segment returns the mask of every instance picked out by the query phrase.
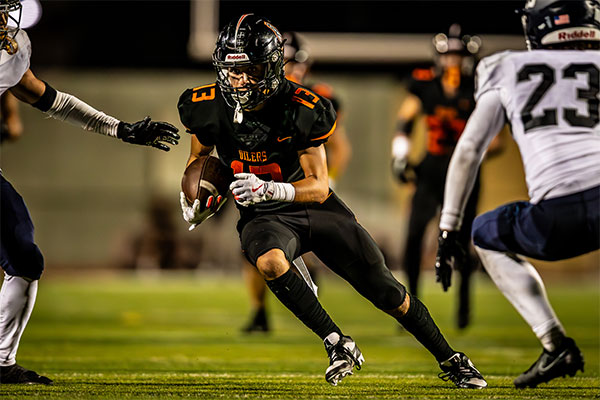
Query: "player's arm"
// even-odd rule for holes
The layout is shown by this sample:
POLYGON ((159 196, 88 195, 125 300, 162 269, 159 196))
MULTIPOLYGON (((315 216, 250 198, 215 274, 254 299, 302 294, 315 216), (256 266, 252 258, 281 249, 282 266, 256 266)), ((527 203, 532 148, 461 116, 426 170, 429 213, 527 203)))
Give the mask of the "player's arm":
POLYGON ((237 203, 243 206, 271 200, 286 202, 322 202, 326 200, 329 190, 326 157, 323 143, 316 147, 309 147, 298 152, 300 164, 306 177, 294 183, 268 181, 264 181, 251 173, 239 173, 234 175, 236 180, 229 186, 237 203))
POLYGON ((416 95, 409 93, 402 103, 397 114, 395 135, 392 141, 392 172, 397 178, 404 182, 408 181, 406 174, 408 166, 408 157, 410 150, 410 137, 416 117, 421 112, 422 106, 421 100, 416 95))
POLYGON ((23 131, 23 126, 20 118, 17 99, 9 92, 4 92, 0 98, 0 132, 2 140, 8 140, 12 141, 18 139, 21 135, 23 131))
POLYGON ((56 119, 68 122, 84 129, 120 139, 129 143, 150 146, 166 151, 170 150, 167 144, 176 145, 179 138, 178 129, 169 123, 152 121, 149 117, 132 124, 124 122, 95 109, 72 95, 58 91, 45 82, 38 79, 31 70, 27 70, 17 85, 10 89, 11 93, 20 100, 37 108, 56 119))
POLYGON ((335 131, 329 138, 325 144, 327 156, 328 173, 330 182, 330 186, 344 173, 346 169, 352 154, 352 147, 347 135, 346 130, 342 123, 339 112, 335 131))
POLYGON ((300 163, 304 173, 305 178, 292 183, 295 190, 294 202, 322 202, 326 200, 329 192, 328 175, 327 160, 323 144, 317 147, 310 147, 298 152, 300 163))
POLYGON ((204 145, 199 141, 195 135, 191 135, 191 141, 190 154, 187 162, 186 167, 188 166, 197 159, 201 156, 210 154, 215 146, 208 146, 204 145))
POLYGON ((440 224, 440 235, 438 241, 438 249, 435 266, 437 279, 442 285, 443 289, 447 290, 451 283, 452 266, 462 258, 464 252, 458 240, 458 231, 461 226, 465 207, 475 182, 480 163, 490 143, 506 122, 499 92, 495 90, 490 90, 481 95, 473 112, 470 117, 453 154, 449 166, 445 185, 444 200, 440 224))
MULTIPOLYGON (((195 200, 193 204, 189 205, 183 190, 180 194, 180 204, 184 220, 190 224, 189 230, 192 230, 201 223, 213 215, 222 207, 227 198, 220 196, 216 200, 210 196, 207 200, 207 204, 203 211, 199 199, 195 200)), ((210 154, 212 151, 214 146, 207 146, 202 144, 195 135, 191 135, 190 155, 186 164, 186 168, 193 162, 201 156, 210 154)))

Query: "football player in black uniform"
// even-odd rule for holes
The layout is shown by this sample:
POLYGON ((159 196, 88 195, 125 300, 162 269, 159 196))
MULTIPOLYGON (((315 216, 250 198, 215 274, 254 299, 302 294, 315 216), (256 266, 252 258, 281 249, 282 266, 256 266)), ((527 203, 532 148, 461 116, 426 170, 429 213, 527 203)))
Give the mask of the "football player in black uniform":
MULTIPOLYGON (((474 89, 473 71, 474 57, 481 43, 478 37, 460 36, 460 25, 452 24, 448 34, 440 33, 434 37, 433 41, 437 57, 435 68, 414 70, 408 85, 409 93, 402 103, 398 112, 397 129, 392 143, 393 173, 403 183, 416 181, 416 190, 413 196, 405 251, 404 264, 407 273, 410 293, 417 296, 421 264, 422 244, 427 225, 438 212, 443 200, 444 182, 450 158, 458 140, 475 105, 473 97, 474 89), (410 137, 414 123, 421 113, 425 114, 427 134, 427 146, 425 158, 413 170, 408 162, 411 141, 410 137)), ((457 326, 462 329, 468 325, 470 317, 470 279, 473 268, 477 265, 476 255, 466 255, 459 268, 461 279, 459 290, 459 303, 457 313, 457 326)), ((459 233, 461 241, 468 247, 472 222, 476 215, 479 190, 479 180, 477 180, 465 212, 465 217, 462 229, 459 233)))
MULTIPOLYGON (((328 99, 332 104, 337 116, 335 130, 325 143, 325 147, 330 188, 334 188, 337 180, 345 171, 350 159, 352 150, 351 144, 347 136, 341 115, 341 104, 330 86, 322 82, 310 84, 305 84, 305 79, 309 72, 313 61, 306 47, 296 32, 286 32, 282 35, 284 39, 284 70, 287 79, 295 83, 304 84, 311 92, 328 99)), ((244 276, 250 295, 252 309, 252 315, 248 323, 241 330, 246 333, 261 332, 270 332, 269 320, 266 308, 266 299, 267 289, 264 279, 252 264, 245 262, 243 268, 244 276)), ((316 282, 317 264, 313 254, 309 253, 303 256, 312 277, 316 282)))
MULTIPOLYGON (((330 360, 325 379, 334 385, 355 368, 360 369, 364 359, 356 343, 333 322, 306 283, 290 269, 290 262, 305 252, 312 251, 332 270, 347 281, 378 308, 393 316, 433 354, 443 371, 441 377, 452 380, 460 388, 481 388, 488 385, 467 356, 452 349, 444 338, 423 304, 415 296, 410 296, 385 265, 382 254, 369 234, 360 226, 352 212, 329 188, 324 143, 334 130, 336 115, 330 102, 302 86, 285 79, 283 68, 283 37, 269 21, 251 14, 246 14, 228 24, 220 33, 213 56, 213 63, 217 72, 217 82, 186 90, 181 96, 178 106, 182 122, 192 136, 190 162, 216 148, 221 161, 232 169, 236 179, 230 186, 240 213, 237 226, 244 255, 259 271, 276 297, 300 320, 323 340, 330 360)), ((183 217, 194 227, 209 216, 196 203, 190 208, 182 198, 183 217)), ((219 208, 217 201, 208 201, 211 211, 219 208)))

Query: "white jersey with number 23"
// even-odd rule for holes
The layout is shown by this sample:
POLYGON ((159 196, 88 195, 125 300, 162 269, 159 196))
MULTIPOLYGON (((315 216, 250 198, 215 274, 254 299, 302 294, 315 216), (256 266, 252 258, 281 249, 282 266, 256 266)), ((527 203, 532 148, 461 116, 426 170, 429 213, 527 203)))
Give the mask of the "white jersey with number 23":
POLYGON ((532 51, 505 51, 483 59, 477 69, 477 86, 475 94, 476 100, 489 90, 497 90, 511 128, 513 137, 518 145, 524 165, 530 201, 536 203, 544 199, 562 196, 600 185, 600 88, 600 52, 593 50, 588 51, 570 50, 536 50, 532 51))

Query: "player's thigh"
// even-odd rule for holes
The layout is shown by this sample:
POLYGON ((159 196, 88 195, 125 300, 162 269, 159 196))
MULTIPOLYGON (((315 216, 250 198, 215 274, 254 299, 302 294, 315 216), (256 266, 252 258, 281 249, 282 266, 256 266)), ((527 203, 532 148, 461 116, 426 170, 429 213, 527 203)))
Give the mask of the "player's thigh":
POLYGON ((0 244, 0 265, 10 275, 26 277, 32 279, 39 279, 44 268, 43 256, 34 241, 34 227, 28 210, 23 199, 6 179, 0 175, 1 184, 0 203, 0 219, 1 223, 0 244))
POLYGON ((279 249, 283 251, 288 261, 290 262, 299 256, 302 247, 301 243, 300 234, 291 225, 282 222, 281 217, 274 215, 266 215, 257 217, 249 221, 242 229, 240 236, 242 250, 249 261, 254 265, 260 256, 273 249, 279 249))
POLYGON ((404 286, 397 281, 385 264, 383 255, 374 240, 369 234, 356 220, 353 216, 340 212, 316 212, 311 219, 311 247, 313 251, 326 266, 348 282, 362 295, 369 300, 377 307, 383 310, 391 310, 402 304, 406 292, 404 286))
POLYGON ((534 205, 527 202, 517 202, 508 204, 477 217, 473 224, 472 234, 475 245, 487 249, 520 254, 542 260, 560 260, 580 255, 598 248, 598 233, 593 226, 595 220, 597 225, 599 204, 597 200, 584 206, 582 202, 582 193, 561 198, 547 200, 534 205))

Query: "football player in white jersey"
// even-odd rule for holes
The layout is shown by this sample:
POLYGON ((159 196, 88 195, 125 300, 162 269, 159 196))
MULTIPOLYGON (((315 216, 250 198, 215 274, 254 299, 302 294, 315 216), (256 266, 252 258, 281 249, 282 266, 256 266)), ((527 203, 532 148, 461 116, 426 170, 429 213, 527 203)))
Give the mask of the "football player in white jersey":
POLYGON ((525 171, 530 200, 507 204, 476 218, 473 225, 472 237, 478 253, 487 271, 497 286, 531 327, 543 346, 543 352, 537 361, 514 381, 515 387, 534 387, 557 377, 574 374, 584 366, 583 357, 573 339, 569 338, 547 299, 543 282, 534 267, 520 255, 543 260, 561 260, 596 250, 600 247, 600 105, 600 6, 599 1, 529 0, 522 11, 522 20, 529 51, 505 51, 483 59, 477 69, 476 107, 459 141, 451 161, 445 187, 445 197, 440 225, 439 247, 436 262, 436 274, 444 289, 450 286, 452 266, 463 254, 456 236, 461 224, 464 208, 485 149, 496 133, 507 122, 511 123, 513 137, 520 149, 525 171))
MULTIPOLYGON (((169 151, 167 144, 176 145, 178 139, 177 128, 168 123, 151 121, 149 117, 132 124, 120 121, 95 109, 73 96, 53 89, 49 84, 38 79, 29 68, 31 51, 31 44, 25 31, 19 29, 22 7, 20 0, 0 0, 0 95, 9 90, 16 98, 37 108, 54 118, 72 123, 87 130, 114 137, 130 143, 150 146, 169 151)), ((35 301, 39 279, 43 270, 43 257, 33 238, 33 224, 23 199, 6 179, 0 173, 1 193, 1 207, 0 264, 4 272, 4 279, 0 293, 0 384, 53 384, 52 380, 22 367, 16 363, 16 355, 20 339, 31 314, 35 301)))

